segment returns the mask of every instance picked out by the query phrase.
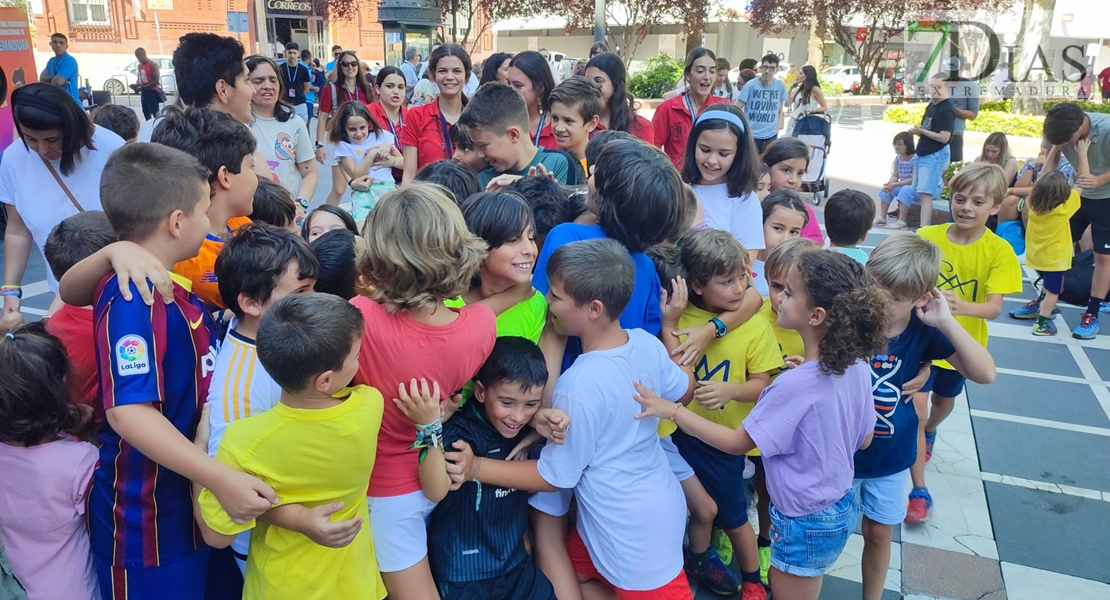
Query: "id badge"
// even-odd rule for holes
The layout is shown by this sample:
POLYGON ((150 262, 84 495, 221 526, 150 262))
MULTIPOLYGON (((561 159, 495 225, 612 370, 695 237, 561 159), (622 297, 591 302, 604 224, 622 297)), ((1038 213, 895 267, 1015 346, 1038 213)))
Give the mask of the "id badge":
POLYGON ((296 94, 295 90, 289 88, 288 93, 289 98, 296 98, 296 94))

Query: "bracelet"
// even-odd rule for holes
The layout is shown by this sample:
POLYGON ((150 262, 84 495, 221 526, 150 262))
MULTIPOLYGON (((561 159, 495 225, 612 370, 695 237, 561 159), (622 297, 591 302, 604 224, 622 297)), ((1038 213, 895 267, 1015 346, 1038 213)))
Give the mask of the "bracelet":
POLYGON ((477 512, 480 508, 480 504, 482 496, 482 483, 477 479, 481 464, 482 457, 478 455, 476 465, 475 474, 472 480, 476 485, 476 498, 475 511, 477 512))
POLYGON ((440 418, 437 417, 432 423, 416 426, 416 439, 410 447, 410 449, 420 449, 418 461, 421 465, 429 449, 433 447, 438 448, 441 452, 444 450, 443 443, 443 426, 440 418))
POLYGON ((20 285, 4 285, 0 287, 0 296, 5 296, 3 297, 12 296, 18 298, 22 298, 22 289, 20 285))
POLYGON ((676 401, 674 408, 673 408, 669 418, 671 422, 676 422, 676 418, 677 412, 681 406, 681 404, 677 402, 676 401))

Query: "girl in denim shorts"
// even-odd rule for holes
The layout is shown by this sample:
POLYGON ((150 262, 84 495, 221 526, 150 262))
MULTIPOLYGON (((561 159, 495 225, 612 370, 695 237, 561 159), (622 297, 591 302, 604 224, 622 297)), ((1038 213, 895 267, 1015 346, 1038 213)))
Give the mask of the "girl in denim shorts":
POLYGON ((762 394, 751 413, 736 430, 703 419, 691 411, 664 400, 640 385, 637 399, 645 408, 643 415, 672 419, 686 432, 723 451, 740 455, 757 446, 762 453, 771 503, 771 587, 778 597, 817 600, 825 571, 835 563, 850 536, 856 519, 856 501, 852 486, 855 452, 870 443, 876 419, 871 393, 870 369, 865 360, 885 343, 886 318, 884 308, 888 295, 876 286, 860 264, 843 255, 825 250, 814 250, 801 254, 788 274, 777 317, 779 327, 798 330, 805 347, 805 362, 779 376, 762 394))

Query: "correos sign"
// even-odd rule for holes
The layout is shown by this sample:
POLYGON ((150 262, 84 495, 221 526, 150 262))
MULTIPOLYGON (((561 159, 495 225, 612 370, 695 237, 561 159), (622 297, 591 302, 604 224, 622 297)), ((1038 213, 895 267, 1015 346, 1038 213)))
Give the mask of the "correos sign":
POLYGON ((313 6, 310 2, 291 0, 267 0, 266 6, 268 12, 275 13, 288 13, 303 14, 312 14, 313 10, 313 6))

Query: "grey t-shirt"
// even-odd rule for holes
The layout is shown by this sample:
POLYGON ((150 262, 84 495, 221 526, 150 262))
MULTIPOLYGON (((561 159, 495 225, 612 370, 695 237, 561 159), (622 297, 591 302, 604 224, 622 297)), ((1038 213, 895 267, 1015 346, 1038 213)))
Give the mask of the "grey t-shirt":
MULTIPOLYGON (((1089 170, 1092 175, 1102 175, 1110 170, 1110 115, 1098 113, 1085 113, 1090 120, 1090 131, 1087 138, 1091 143, 1088 153, 1089 170)), ((1098 187, 1082 190, 1082 197, 1092 199, 1110 199, 1110 183, 1098 187)), ((1079 159, 1075 145, 1064 145, 1062 152, 1072 166, 1078 169, 1079 159)))
MULTIPOLYGON (((950 100, 954 109, 967 110, 978 114, 980 103, 980 97, 981 91, 977 83, 965 80, 948 81, 950 100)), ((952 135, 963 135, 966 129, 966 120, 957 116, 954 123, 952 135)))

